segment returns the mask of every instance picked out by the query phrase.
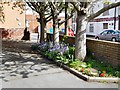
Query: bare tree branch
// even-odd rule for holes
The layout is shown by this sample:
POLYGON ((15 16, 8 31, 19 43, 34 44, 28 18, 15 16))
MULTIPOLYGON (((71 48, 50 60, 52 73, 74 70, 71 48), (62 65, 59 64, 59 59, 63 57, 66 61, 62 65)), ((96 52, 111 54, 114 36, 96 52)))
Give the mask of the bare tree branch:
POLYGON ((54 18, 52 17, 46 20, 48 21, 45 22, 48 22, 52 19, 54 18))
POLYGON ((26 2, 27 4, 30 8, 38 13, 38 9, 37 11, 36 6, 34 3, 30 2, 26 2))
POLYGON ((70 16, 66 19, 58 24, 59 26, 63 24, 65 22, 71 18, 72 18, 73 15, 70 16))
POLYGON ((97 12, 93 14, 92 13, 89 17, 88 15, 88 21, 89 21, 98 16, 104 12, 110 9, 115 7, 120 6, 120 2, 115 2, 117 3, 113 3, 103 8, 97 12))
POLYGON ((74 2, 71 2, 71 3, 74 7, 76 10, 77 11, 79 12, 80 11, 78 7, 76 6, 74 2))

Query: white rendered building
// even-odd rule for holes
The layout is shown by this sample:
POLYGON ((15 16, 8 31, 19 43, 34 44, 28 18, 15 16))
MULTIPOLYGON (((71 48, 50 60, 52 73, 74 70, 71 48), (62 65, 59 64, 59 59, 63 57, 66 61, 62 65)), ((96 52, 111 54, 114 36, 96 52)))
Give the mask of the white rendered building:
MULTIPOLYGON (((105 12, 99 16, 89 22, 87 26, 86 33, 88 35, 93 35, 93 36, 100 33, 101 32, 105 30, 112 29, 120 30, 120 5, 119 7, 113 8, 105 12)), ((102 2, 98 2, 94 7, 92 11, 95 12, 99 10, 105 6, 108 5, 102 2)), ((111 4, 113 2, 119 2, 120 0, 111 0, 111 4)))

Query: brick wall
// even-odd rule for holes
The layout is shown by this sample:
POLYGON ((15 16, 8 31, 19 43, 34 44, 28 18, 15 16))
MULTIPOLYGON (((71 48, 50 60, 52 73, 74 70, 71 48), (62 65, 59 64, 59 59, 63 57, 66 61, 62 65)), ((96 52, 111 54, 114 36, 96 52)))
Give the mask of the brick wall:
POLYGON ((0 31, 2 31, 2 38, 11 39, 16 39, 21 40, 22 36, 23 38, 24 32, 24 28, 12 28, 10 29, 0 28, 0 31))
MULTIPOLYGON (((116 42, 106 41, 91 39, 87 39, 86 42, 87 47, 87 51, 88 51, 93 55, 94 55, 95 58, 96 56, 96 60, 100 60, 106 63, 111 64, 111 65, 116 67, 120 66, 120 42, 116 42)), ((75 44, 75 37, 68 37, 66 40, 66 42, 72 45, 75 44)), ((60 36, 60 42, 63 38, 63 36, 60 36)), ((48 38, 50 35, 52 34, 48 34, 48 38)))
POLYGON ((106 62, 112 65, 113 66, 117 66, 115 67, 120 66, 120 62, 119 64, 120 60, 120 43, 116 42, 105 41, 92 39, 87 39, 87 48, 92 54, 93 55, 98 59, 104 62, 106 62))
POLYGON ((38 26, 40 26, 38 21, 37 23, 37 18, 36 20, 37 16, 31 15, 26 15, 26 18, 25 18, 28 22, 29 20, 29 29, 31 33, 35 33, 36 32, 37 34, 38 30, 38 26))

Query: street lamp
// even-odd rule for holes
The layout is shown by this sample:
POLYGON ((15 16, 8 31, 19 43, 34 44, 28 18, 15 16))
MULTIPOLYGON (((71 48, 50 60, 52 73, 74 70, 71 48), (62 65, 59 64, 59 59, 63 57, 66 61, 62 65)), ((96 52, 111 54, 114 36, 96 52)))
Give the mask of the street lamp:
MULTIPOLYGON (((114 31, 116 28, 116 6, 114 9, 114 31)), ((116 3, 116 0, 115 1, 116 3)))
POLYGON ((118 8, 118 30, 120 30, 120 5, 118 8))

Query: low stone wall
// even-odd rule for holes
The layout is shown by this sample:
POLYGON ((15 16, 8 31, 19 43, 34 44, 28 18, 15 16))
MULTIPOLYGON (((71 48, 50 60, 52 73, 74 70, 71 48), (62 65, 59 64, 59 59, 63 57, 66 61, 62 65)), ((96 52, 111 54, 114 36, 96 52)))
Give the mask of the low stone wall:
MULTIPOLYGON (((65 42, 70 44, 71 45, 75 44, 75 37, 67 37, 65 40, 65 42)), ((47 41, 52 41, 53 37, 52 34, 48 33, 47 34, 47 41)), ((65 35, 60 35, 59 38, 60 42, 63 41, 63 36, 65 35)))

